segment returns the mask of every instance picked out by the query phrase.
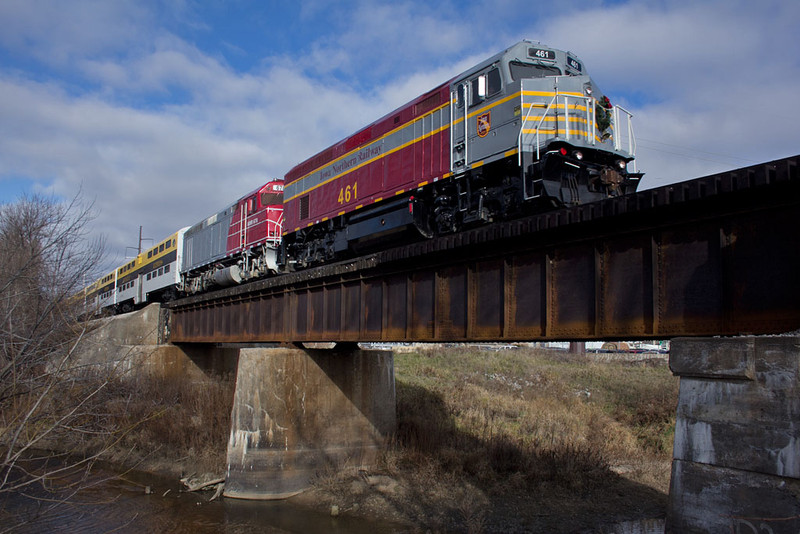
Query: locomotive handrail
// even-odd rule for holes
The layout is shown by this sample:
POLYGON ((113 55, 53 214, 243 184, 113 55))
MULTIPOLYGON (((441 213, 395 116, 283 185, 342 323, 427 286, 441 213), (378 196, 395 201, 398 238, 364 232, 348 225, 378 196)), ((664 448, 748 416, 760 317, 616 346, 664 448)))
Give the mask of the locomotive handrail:
MULTIPOLYGON (((528 104, 528 109, 522 123, 518 137, 518 149, 519 153, 518 160, 521 165, 522 159, 523 137, 525 133, 525 123, 529 121, 531 113, 534 108, 546 108, 534 127, 536 150, 536 160, 540 160, 541 136, 542 125, 555 106, 557 111, 559 97, 563 97, 565 128, 565 139, 570 140, 571 136, 569 120, 570 120, 570 100, 576 100, 573 106, 577 107, 582 103, 586 109, 586 126, 585 131, 579 131, 578 135, 586 138, 587 142, 593 145, 597 145, 595 114, 595 102, 592 97, 556 93, 547 104, 534 102, 528 104)), ((615 150, 620 150, 622 146, 622 140, 621 131, 623 126, 627 133, 627 150, 633 157, 636 146, 632 122, 632 113, 620 106, 613 106, 613 117, 614 129, 618 132, 613 138, 615 150)), ((555 127, 555 137, 558 137, 558 123, 555 127)), ((526 105, 523 98, 522 106, 526 105)))
MULTIPOLYGON (((615 150, 619 150, 622 148, 622 144, 620 122, 620 112, 624 114, 626 125, 628 140, 628 153, 633 157, 635 154, 636 145, 632 122, 633 114, 621 106, 613 106, 613 117, 615 129, 617 133, 614 137, 614 146, 615 150)), ((634 159, 634 172, 636 172, 636 163, 634 159)))
MULTIPOLYGON (((527 112, 522 122, 520 127, 520 131, 518 137, 518 163, 521 167, 522 163, 522 138, 524 134, 524 129, 526 121, 527 122, 531 112, 536 105, 533 102, 529 107, 527 112)), ((521 103, 521 107, 524 107, 524 95, 521 91, 520 97, 521 103)), ((538 148, 537 150, 537 160, 538 158, 538 148)))
POLYGON ((267 212, 268 214, 273 211, 280 211, 280 218, 277 220, 273 220, 267 219, 268 227, 268 231, 267 240, 273 242, 273 244, 278 244, 281 242, 283 233, 283 209, 275 210, 271 208, 267 208, 267 212), (274 234, 274 237, 269 235, 269 225, 272 225, 274 234))
MULTIPOLYGON (((552 106, 556 101, 558 96, 557 92, 556 95, 551 99, 539 121, 535 127, 536 148, 537 162, 540 158, 540 128, 542 124, 547 116, 552 106)), ((558 133, 558 126, 556 123, 556 138, 558 133)), ((536 105, 532 103, 531 105, 531 109, 536 105)), ((524 131, 524 123, 522 128, 524 131)))
MULTIPOLYGON (((544 112, 535 126, 536 159, 539 160, 541 156, 540 151, 541 145, 540 136, 542 124, 549 115, 555 103, 557 109, 557 101, 560 96, 564 97, 565 121, 565 131, 566 139, 570 140, 569 111, 569 98, 576 99, 585 101, 588 114, 589 102, 589 97, 580 97, 572 95, 562 95, 557 92, 547 105, 544 112)), ((529 117, 531 110, 535 107, 542 107, 543 103, 531 103, 528 111, 520 129, 520 135, 519 140, 521 153, 522 149, 522 136, 524 135, 525 125, 529 117)), ((556 138, 558 135, 558 123, 555 127, 556 138)), ((584 136, 589 138, 589 126, 584 136)), ((593 145, 595 139, 590 139, 593 145)), ((587 116, 588 122, 592 122, 587 116)))
POLYGON ((450 140, 449 144, 450 162, 450 171, 455 174, 454 145, 455 110, 456 105, 455 96, 454 98, 455 92, 451 91, 450 95, 449 116, 450 123, 449 132, 449 136, 450 140))
POLYGON ((471 82, 467 82, 464 86, 464 104, 463 106, 464 114, 464 164, 463 169, 466 170, 470 164, 469 155, 469 136, 468 129, 469 115, 468 110, 469 106, 467 96, 471 94, 471 82))

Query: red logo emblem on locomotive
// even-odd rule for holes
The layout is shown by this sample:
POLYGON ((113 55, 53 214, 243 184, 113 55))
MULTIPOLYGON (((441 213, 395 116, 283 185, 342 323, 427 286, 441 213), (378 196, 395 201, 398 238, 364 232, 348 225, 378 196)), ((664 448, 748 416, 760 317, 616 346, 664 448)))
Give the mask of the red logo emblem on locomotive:
POLYGON ((488 134, 491 127, 491 113, 490 111, 477 116, 477 133, 479 137, 484 137, 488 134))

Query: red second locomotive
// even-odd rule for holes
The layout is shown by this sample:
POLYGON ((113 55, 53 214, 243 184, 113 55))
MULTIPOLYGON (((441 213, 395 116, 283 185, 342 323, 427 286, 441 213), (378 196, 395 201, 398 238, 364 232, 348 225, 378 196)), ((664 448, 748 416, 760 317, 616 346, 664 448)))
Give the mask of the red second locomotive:
POLYGON ((205 290, 213 286, 228 286, 278 271, 277 261, 281 238, 283 219, 283 181, 271 181, 237 201, 229 207, 192 226, 185 232, 182 277, 179 289, 187 294, 205 290))

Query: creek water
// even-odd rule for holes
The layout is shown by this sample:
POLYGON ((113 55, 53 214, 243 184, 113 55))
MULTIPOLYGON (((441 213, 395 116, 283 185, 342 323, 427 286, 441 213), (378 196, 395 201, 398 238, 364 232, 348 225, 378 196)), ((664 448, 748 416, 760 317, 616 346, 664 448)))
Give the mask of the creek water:
POLYGON ((10 528, 12 532, 33 533, 164 533, 193 534, 216 533, 234 534, 245 533, 311 533, 316 532, 377 534, 403 531, 399 525, 353 518, 345 516, 335 517, 295 505, 290 501, 250 501, 220 498, 209 502, 213 492, 184 492, 179 482, 145 473, 131 472, 120 475, 106 468, 94 468, 87 479, 62 480, 46 492, 32 488, 27 491, 29 497, 15 495, 0 501, 0 533, 10 528), (83 489, 72 495, 69 485, 79 481, 83 489), (55 503, 62 499, 67 502, 55 503))
MULTIPOLYGON (((137 471, 121 473, 108 466, 94 466, 88 476, 82 471, 73 473, 49 484, 48 491, 35 487, 27 488, 24 495, 0 496, 0 534, 8 531, 28 534, 59 533, 81 534, 112 533, 242 534, 247 533, 318 533, 386 534, 410 531, 408 527, 383 521, 353 518, 346 515, 335 517, 295 504, 291 500, 277 501, 251 501, 221 498, 211 501, 213 491, 186 492, 182 484, 177 480, 137 471), (82 488, 76 493, 70 489, 73 485, 82 488)), ((627 522, 585 531, 581 534, 660 534, 664 532, 664 521, 659 519, 627 522)))
POLYGON ((644 520, 630 521, 621 523, 598 530, 592 531, 591 534, 664 534, 665 530, 665 523, 664 519, 648 519, 644 520))

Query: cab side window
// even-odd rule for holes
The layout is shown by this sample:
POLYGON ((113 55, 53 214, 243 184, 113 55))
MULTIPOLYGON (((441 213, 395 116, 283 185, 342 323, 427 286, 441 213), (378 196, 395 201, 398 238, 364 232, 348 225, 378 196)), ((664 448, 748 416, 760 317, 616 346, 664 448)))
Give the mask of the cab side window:
POLYGON ((499 68, 492 68, 487 74, 487 97, 490 97, 500 92, 502 88, 500 73, 499 68))
POLYGON ((470 80, 470 105, 474 106, 499 93, 502 88, 501 78, 499 69, 495 67, 470 80))
POLYGON ((456 97, 456 104, 458 108, 463 108, 465 104, 465 85, 462 83, 457 86, 456 97))

